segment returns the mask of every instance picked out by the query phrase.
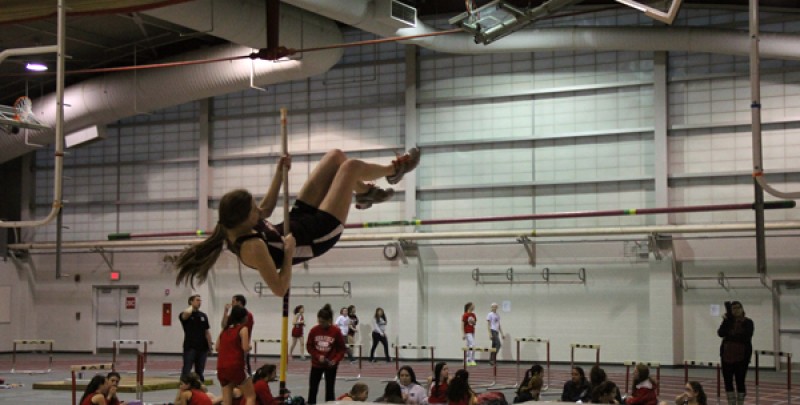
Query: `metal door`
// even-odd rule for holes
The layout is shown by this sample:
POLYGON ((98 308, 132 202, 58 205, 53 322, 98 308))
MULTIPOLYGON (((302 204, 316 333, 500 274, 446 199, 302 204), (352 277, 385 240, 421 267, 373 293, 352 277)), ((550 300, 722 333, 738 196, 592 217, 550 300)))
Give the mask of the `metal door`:
POLYGON ((138 310, 139 306, 138 291, 138 286, 118 287, 96 287, 96 345, 97 351, 110 351, 113 347, 113 341, 122 339, 127 340, 138 339, 138 310))

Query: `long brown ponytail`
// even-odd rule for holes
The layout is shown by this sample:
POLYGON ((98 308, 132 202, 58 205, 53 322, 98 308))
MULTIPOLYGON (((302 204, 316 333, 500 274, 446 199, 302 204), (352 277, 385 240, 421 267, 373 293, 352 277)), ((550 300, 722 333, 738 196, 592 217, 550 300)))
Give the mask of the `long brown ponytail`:
POLYGON ((215 228, 213 233, 205 240, 184 250, 174 264, 178 270, 178 274, 176 280, 176 285, 184 284, 188 284, 194 287, 194 281, 196 277, 199 284, 204 283, 208 276, 210 270, 218 258, 222 250, 226 236, 222 226, 218 224, 215 228))
POLYGON ((205 240, 184 250, 175 262, 178 272, 175 285, 188 284, 194 287, 195 278, 200 285, 205 282, 211 269, 218 258, 222 250, 227 237, 225 229, 234 228, 246 220, 250 214, 253 201, 253 196, 247 190, 237 189, 225 194, 220 201, 219 210, 219 220, 212 234, 205 240))

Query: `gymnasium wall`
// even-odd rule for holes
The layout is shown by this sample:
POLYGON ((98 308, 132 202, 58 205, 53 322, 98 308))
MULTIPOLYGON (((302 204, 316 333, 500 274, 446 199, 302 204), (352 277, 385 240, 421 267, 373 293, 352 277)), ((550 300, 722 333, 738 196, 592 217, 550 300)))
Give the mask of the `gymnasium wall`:
MULTIPOLYGON (((271 180, 280 150, 278 108, 289 108, 289 147, 294 157, 289 186, 295 194, 326 149, 339 147, 352 156, 387 163, 411 141, 423 147, 423 160, 416 172, 416 193, 405 193, 401 183, 395 200, 364 211, 352 210, 349 222, 420 218, 444 218, 743 202, 752 201, 749 93, 746 57, 671 52, 662 66, 650 52, 545 52, 464 56, 420 50, 410 59, 403 44, 383 44, 348 49, 341 63, 322 76, 181 105, 108 124, 109 139, 71 151, 65 162, 65 241, 104 239, 109 232, 194 231, 215 223, 217 201, 228 189, 244 187, 261 196, 271 180), (667 109, 667 152, 656 150, 655 107, 667 109), (209 160, 200 159, 201 127, 209 125, 209 160), (656 164, 665 152, 667 179, 657 178, 656 164), (665 180, 668 188, 663 202, 656 197, 656 181, 665 180), (667 86, 667 96, 656 100, 655 86, 667 86), (656 66, 665 68, 664 83, 657 83, 656 66), (198 208, 206 204, 211 208, 206 218, 198 208), (418 80, 405 82, 412 71, 418 80), (405 99, 416 91, 414 103, 405 99)), ((488 346, 484 320, 490 302, 507 303, 502 323, 509 336, 499 358, 512 359, 515 337, 535 336, 551 339, 553 360, 569 361, 569 343, 601 344, 603 362, 638 360, 676 364, 685 359, 715 361, 719 340, 715 334, 719 319, 710 306, 739 298, 757 325, 756 347, 772 350, 775 326, 772 294, 752 279, 723 288, 713 281, 693 281, 685 292, 673 282, 675 268, 690 276, 754 275, 754 250, 751 238, 676 237, 674 254, 666 245, 660 255, 648 253, 646 237, 537 239, 535 267, 517 241, 424 242, 406 263, 383 259, 381 245, 344 243, 325 256, 293 270, 296 293, 316 283, 326 286, 323 297, 295 297, 291 305, 304 304, 310 324, 320 306, 329 301, 335 309, 354 303, 362 320, 362 340, 369 344, 368 317, 381 305, 389 316, 390 342, 435 345, 441 357, 460 359, 462 343, 458 320, 467 300, 477 303, 479 346, 488 346), (518 284, 479 284, 471 277, 475 268, 485 273, 513 270, 518 284), (576 281, 579 268, 586 268, 586 283, 564 284, 555 281, 576 281), (345 281, 352 285, 352 297, 335 296, 345 281), (545 266, 555 274, 548 285, 540 275, 545 266)), ((96 253, 65 253, 62 271, 83 278, 54 280, 54 256, 33 254, 35 284, 28 281, 29 268, 6 261, 0 267, 22 301, 13 305, 35 308, 32 312, 14 313, 10 328, 0 327, 0 351, 14 338, 57 338, 61 350, 91 351, 94 347, 92 285, 109 285, 106 262, 96 253)), ((769 180, 781 189, 797 189, 800 109, 798 62, 767 60, 763 61, 764 158, 769 180)), ((160 326, 162 302, 170 302, 176 312, 183 308, 191 289, 175 286, 168 262, 178 250, 168 248, 114 254, 114 269, 122 271, 124 285, 140 285, 140 337, 158 340, 153 351, 180 352, 180 325, 160 326)), ((223 306, 233 294, 247 292, 248 306, 256 315, 255 337, 274 338, 278 333, 280 298, 255 296, 256 273, 244 268, 240 278, 234 257, 225 253, 212 280, 199 288, 216 335, 223 306)), ((656 217, 625 216, 544 221, 522 221, 418 227, 420 232, 652 225, 656 217)), ((769 238, 770 277, 793 278, 798 257, 795 237, 769 238)), ((685 8, 676 25, 747 27, 745 12, 685 8)), ((52 153, 40 151, 33 170, 35 217, 48 212, 52 198, 52 153)), ((545 25, 651 24, 646 18, 620 10, 582 14, 541 23, 545 25)), ((671 224, 751 223, 750 211, 671 214, 664 219, 671 224)), ((797 220, 799 210, 768 211, 767 221, 797 220)), ((34 230, 33 241, 54 241, 55 223, 34 230)), ((767 23, 763 30, 796 33, 800 27, 796 23, 767 23)), ((544 359, 543 346, 525 345, 522 358, 544 359)), ((344 32, 348 41, 372 38, 358 30, 344 32)), ((399 232, 402 227, 347 231, 351 233, 399 232)), ((594 354, 580 351, 577 360, 590 363, 594 354)), ((444 29, 446 20, 429 22, 444 29)), ((280 205, 273 219, 281 221, 280 205)))

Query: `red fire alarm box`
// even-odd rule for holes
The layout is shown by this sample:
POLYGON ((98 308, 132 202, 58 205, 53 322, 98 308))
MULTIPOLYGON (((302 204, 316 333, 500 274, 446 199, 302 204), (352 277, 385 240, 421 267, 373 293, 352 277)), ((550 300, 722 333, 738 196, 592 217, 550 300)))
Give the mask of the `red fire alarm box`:
POLYGON ((171 303, 163 303, 162 306, 162 326, 171 326, 172 313, 171 308, 172 307, 171 303))

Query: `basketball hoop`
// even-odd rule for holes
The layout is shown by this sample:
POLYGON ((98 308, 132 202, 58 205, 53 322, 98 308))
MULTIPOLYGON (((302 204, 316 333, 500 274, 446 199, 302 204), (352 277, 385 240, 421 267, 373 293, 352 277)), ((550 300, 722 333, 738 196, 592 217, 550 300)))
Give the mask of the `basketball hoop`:
POLYGON ((16 112, 14 119, 27 122, 33 114, 32 109, 32 102, 30 98, 26 96, 20 96, 15 102, 13 106, 16 112))
POLYGON ((17 134, 20 129, 45 130, 50 129, 50 127, 38 119, 32 110, 32 102, 30 98, 26 96, 21 96, 14 102, 13 106, 0 105, 0 128, 9 133, 17 134))

